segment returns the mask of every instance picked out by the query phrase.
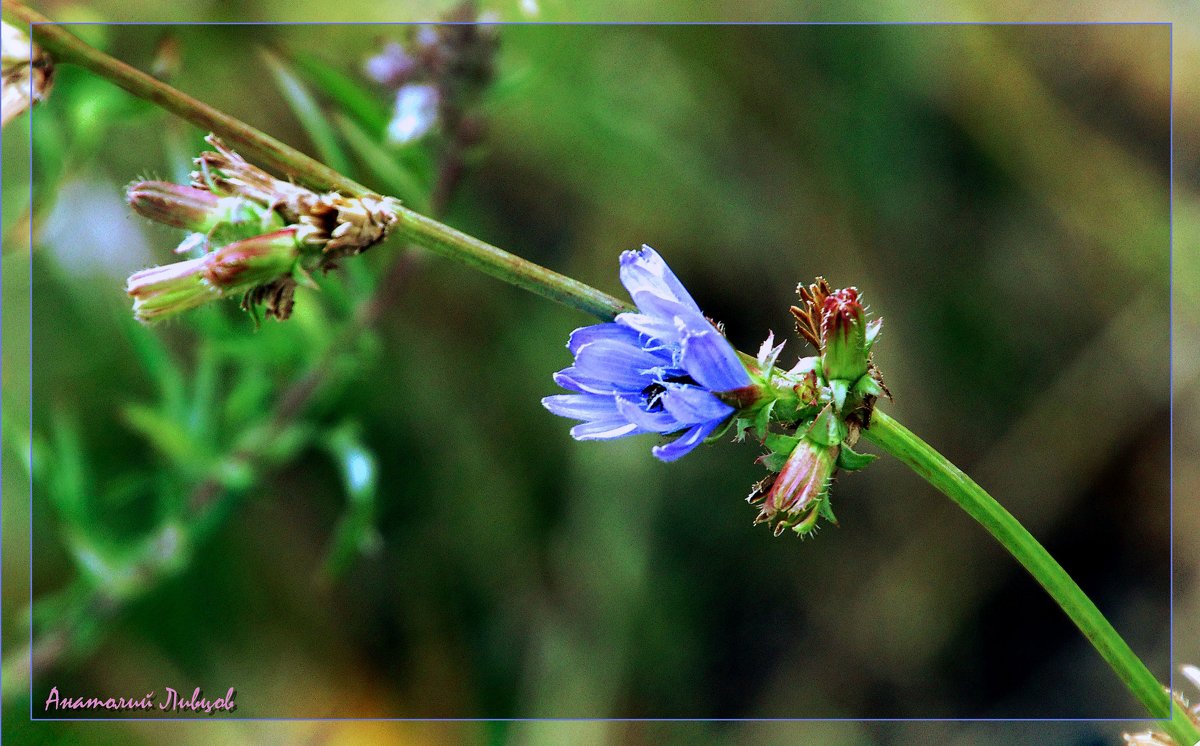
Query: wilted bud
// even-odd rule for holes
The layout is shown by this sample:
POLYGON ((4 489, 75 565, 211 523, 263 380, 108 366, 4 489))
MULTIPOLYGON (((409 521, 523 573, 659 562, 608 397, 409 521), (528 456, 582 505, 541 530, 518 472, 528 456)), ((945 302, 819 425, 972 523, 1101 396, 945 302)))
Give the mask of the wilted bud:
POLYGON ((800 438, 770 488, 765 491, 765 499, 755 523, 775 522, 775 534, 779 535, 785 528, 792 527, 799 533, 805 533, 813 527, 819 514, 820 502, 824 500, 836 466, 838 447, 821 445, 807 438, 800 438))
POLYGON ((0 126, 5 125, 33 104, 47 97, 52 89, 54 68, 52 60, 21 31, 7 22, 3 22, 0 43, 0 76, 2 80, 2 97, 0 101, 0 126))
POLYGON ((823 371, 827 380, 842 380, 854 382, 866 374, 868 367, 868 348, 865 314, 856 288, 845 288, 834 292, 824 299, 822 314, 821 337, 823 356, 823 371))
POLYGON ((289 280, 300 256, 294 229, 287 229, 229 244, 199 258, 140 271, 128 279, 127 292, 134 300, 134 316, 141 321, 153 321, 198 307, 209 301, 235 293, 253 291, 256 287, 275 283, 282 278, 289 280))
POLYGON ((209 261, 204 273, 206 281, 225 292, 246 290, 253 286, 270 282, 281 276, 290 274, 299 256, 295 229, 288 229, 231 243, 205 256, 209 261))
POLYGON ((143 270, 129 276, 126 291, 134 300, 133 307, 134 315, 139 321, 148 322, 195 308, 211 300, 221 297, 221 292, 203 281, 203 272, 208 260, 207 256, 143 270))

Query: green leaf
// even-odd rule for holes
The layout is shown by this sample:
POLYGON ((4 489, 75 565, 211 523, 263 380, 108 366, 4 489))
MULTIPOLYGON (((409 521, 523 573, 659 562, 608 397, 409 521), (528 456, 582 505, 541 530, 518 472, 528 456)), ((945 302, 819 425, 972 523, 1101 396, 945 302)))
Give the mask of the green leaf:
POLYGON ((259 366, 242 365, 236 373, 237 378, 223 403, 223 416, 228 426, 236 430, 244 424, 257 418, 265 408, 271 394, 274 390, 274 384, 263 368, 259 366))
POLYGON ((854 471, 863 469, 879 457, 875 455, 855 452, 848 445, 844 445, 839 449, 838 460, 838 466, 848 471, 854 471))
POLYGON ((834 406, 836 411, 840 412, 844 407, 849 388, 850 382, 846 380, 839 379, 829 380, 829 387, 833 397, 834 406))
POLYGON ((771 472, 777 472, 781 471, 787 460, 789 454, 772 452, 760 458, 761 463, 771 472))
POLYGON ((826 496, 820 501, 818 509, 821 516, 836 526, 838 523, 831 506, 831 500, 826 496))
POLYGON ((88 520, 87 501, 87 472, 83 447, 78 423, 67 415, 60 412, 51 417, 50 448, 47 487, 47 496, 66 524, 84 525, 88 520))
POLYGON ((806 437, 821 445, 828 446, 834 446, 841 442, 848 435, 848 427, 834 412, 832 405, 827 405, 816 418, 806 432, 806 437))
POLYGON ((187 422, 190 440, 199 446, 204 447, 213 442, 215 432, 215 406, 218 378, 218 357, 213 346, 209 344, 202 344, 197 354, 196 367, 193 379, 193 391, 191 399, 189 416, 187 422))
POLYGON ((133 349, 133 353, 157 387, 164 412, 181 418, 186 416, 185 405, 185 382, 182 370, 178 367, 160 337, 130 317, 126 317, 122 325, 133 349))
POLYGON ((179 419, 171 417, 153 408, 138 404, 131 404, 124 408, 123 415, 130 427, 145 437, 153 446, 174 463, 180 465, 192 465, 197 461, 193 442, 179 419))
POLYGON ((321 160, 336 171, 343 173, 350 173, 349 162, 338 143, 334 130, 309 91, 304 85, 278 57, 264 49, 259 52, 272 72, 285 99, 314 145, 321 160))
POLYGON ((294 57, 293 62, 298 70, 319 90, 326 95, 342 109, 358 120, 374 140, 382 139, 390 118, 389 108, 380 101, 380 96, 362 84, 313 55, 302 53, 294 57))
POLYGON ((766 438, 771 420, 771 416, 778 400, 774 399, 760 409, 756 416, 755 425, 756 436, 761 440, 766 438))
POLYGON ((347 422, 326 437, 324 444, 339 466, 347 498, 347 508, 339 522, 322 566, 321 575, 324 581, 335 579, 343 573, 357 554, 376 551, 381 543, 375 524, 375 510, 378 485, 378 465, 373 454, 362 441, 359 429, 354 423, 347 422))
POLYGON ((869 396, 880 396, 884 393, 882 389, 871 375, 868 374, 861 377, 855 386, 854 392, 861 398, 869 396))
POLYGON ((765 439, 764 443, 767 448, 774 453, 783 455, 785 457, 791 453, 800 441, 802 437, 779 434, 770 434, 765 439))

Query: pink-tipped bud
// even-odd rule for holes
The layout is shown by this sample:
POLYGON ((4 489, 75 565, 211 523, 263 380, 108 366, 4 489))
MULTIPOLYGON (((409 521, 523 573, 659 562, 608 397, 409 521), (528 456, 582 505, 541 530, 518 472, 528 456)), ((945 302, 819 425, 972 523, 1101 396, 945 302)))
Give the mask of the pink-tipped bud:
POLYGON ((253 286, 268 283, 284 275, 290 275, 299 255, 295 228, 290 228, 228 244, 207 255, 207 265, 204 271, 204 277, 207 282, 225 292, 246 290, 253 286))
POLYGON ((134 300, 133 308, 135 317, 142 321, 153 321, 186 311, 230 294, 248 291, 290 276, 300 255, 294 229, 287 229, 229 244, 199 258, 143 270, 128 278, 127 292, 134 300))
POLYGON ((815 519, 820 500, 824 497, 835 470, 838 448, 820 445, 807 438, 802 438, 793 449, 766 495, 759 515, 755 522, 772 522, 776 524, 776 535, 788 527, 801 525, 810 518, 815 519))
POLYGON ((195 232, 206 233, 223 224, 251 223, 262 226, 266 217, 261 208, 237 197, 221 197, 205 189, 158 181, 146 181, 130 185, 127 190, 127 200, 135 212, 149 219, 171 226, 195 232))
POLYGON ((821 318, 821 339, 823 371, 827 380, 844 380, 853 383, 866 374, 868 367, 868 356, 867 327, 864 310, 859 300, 859 294, 856 288, 845 288, 833 292, 824 299, 821 318))

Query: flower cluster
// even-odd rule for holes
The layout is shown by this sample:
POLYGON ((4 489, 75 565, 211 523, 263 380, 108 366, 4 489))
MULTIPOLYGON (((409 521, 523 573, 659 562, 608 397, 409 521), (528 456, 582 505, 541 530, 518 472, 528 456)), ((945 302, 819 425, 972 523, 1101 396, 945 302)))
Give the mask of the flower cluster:
POLYGON ((335 193, 318 193, 276 178, 250 164, 211 135, 206 139, 216 150, 199 155, 189 186, 154 181, 135 183, 128 188, 127 197, 132 209, 149 219, 190 232, 175 252, 199 254, 189 260, 139 271, 128 279, 127 292, 134 300, 134 317, 149 322, 174 315, 216 299, 241 294, 245 310, 255 312, 262 305, 266 316, 282 320, 291 316, 297 284, 312 284, 310 272, 331 270, 342 257, 359 253, 385 238, 397 219, 395 199, 372 196, 351 198, 335 193))
MULTIPOLYGON (((747 500, 761 506, 756 522, 774 523, 776 535, 789 527, 802 536, 814 531, 821 516, 836 524, 828 492, 837 469, 854 470, 866 467, 875 457, 852 450, 861 429, 869 426, 871 412, 879 395, 886 393, 881 376, 871 360, 871 351, 882 327, 882 320, 868 321, 857 288, 833 290, 822 277, 811 285, 797 287, 803 305, 791 308, 799 334, 817 349, 819 355, 802 359, 791 371, 780 376, 776 388, 792 385, 798 398, 798 410, 775 419, 796 429, 786 434, 766 434, 765 419, 755 425, 769 452, 761 460, 772 474, 755 486, 747 500)), ((759 357, 765 356, 770 340, 759 357)))
POLYGON ((753 432, 768 451, 760 460, 771 474, 756 485, 748 500, 761 506, 756 521, 774 524, 776 535, 789 527, 802 536, 814 531, 820 516, 835 522, 828 490, 837 469, 863 469, 874 457, 852 450, 861 428, 869 426, 874 400, 886 390, 869 356, 882 324, 868 321, 857 289, 834 290, 822 279, 800 291, 803 307, 792 308, 799 332, 817 348, 818 355, 802 359, 787 372, 775 366, 782 349, 770 334, 755 358, 742 358, 726 340, 720 328, 708 319, 658 253, 647 247, 621 255, 620 276, 639 312, 619 314, 613 322, 576 329, 567 343, 575 364, 555 374, 555 382, 574 393, 546 397, 542 403, 555 414, 583 421, 570 430, 576 440, 604 440, 645 433, 676 436, 652 449, 655 457, 671 462, 732 428, 739 440, 753 432))
POLYGON ((449 13, 445 24, 416 26, 405 43, 390 42, 377 54, 369 58, 364 65, 365 74, 376 82, 396 92, 393 115, 387 129, 387 137, 393 144, 400 145, 420 139, 438 125, 450 140, 473 141, 480 134, 481 124, 468 113, 477 97, 493 78, 497 38, 494 27, 487 23, 480 24, 473 3, 462 3, 449 13))

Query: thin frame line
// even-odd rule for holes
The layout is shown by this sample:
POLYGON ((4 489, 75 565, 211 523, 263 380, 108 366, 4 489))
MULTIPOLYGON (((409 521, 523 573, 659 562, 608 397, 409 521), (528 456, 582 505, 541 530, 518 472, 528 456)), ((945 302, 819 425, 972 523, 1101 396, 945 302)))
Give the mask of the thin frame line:
MULTIPOLYGON (((1168 686, 1175 691, 1175 224, 1175 23, 1134 20, 1106 20, 1102 22, 897 22, 858 20, 839 22, 771 22, 765 19, 742 22, 663 22, 659 19, 628 22, 534 22, 525 19, 512 22, 439 22, 435 20, 415 20, 411 22, 276 22, 219 20, 213 22, 30 22, 29 39, 35 38, 32 29, 39 25, 74 26, 402 26, 427 25, 546 26, 918 26, 1107 26, 1166 26, 1168 30, 1168 133, 1169 150, 1168 221, 1168 377, 1169 457, 1168 480, 1168 565, 1169 614, 1168 619, 1168 686)), ((236 717, 228 717, 216 722, 689 722, 921 722, 1016 723, 1169 722, 1175 711, 1175 697, 1169 697, 1171 718, 1116 717, 1064 718, 1052 717, 715 717, 709 718, 667 717, 236 717)), ((34 717, 34 624, 29 624, 29 714, 31 722, 194 722, 204 719, 198 715, 190 717, 34 717)), ((34 221, 29 220, 29 424, 34 425, 34 245, 34 221)), ((32 470, 34 439, 29 439, 29 608, 34 607, 34 474, 32 470)), ((29 168, 30 216, 34 207, 34 79, 29 77, 29 168)), ((30 44, 30 67, 34 64, 34 46, 30 44)))

